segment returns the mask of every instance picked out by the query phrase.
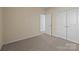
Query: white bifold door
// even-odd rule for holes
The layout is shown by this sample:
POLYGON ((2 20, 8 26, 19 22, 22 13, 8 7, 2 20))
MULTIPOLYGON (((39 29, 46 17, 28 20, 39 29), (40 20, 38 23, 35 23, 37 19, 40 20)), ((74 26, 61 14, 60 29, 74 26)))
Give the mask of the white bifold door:
POLYGON ((56 15, 56 19, 55 32, 55 36, 60 37, 66 39, 66 12, 64 11, 60 12, 57 12, 56 15))
POLYGON ((67 11, 67 40, 69 40, 76 43, 79 43, 78 34, 78 30, 79 32, 78 27, 78 9, 76 8, 74 8, 67 11))
POLYGON ((63 11, 59 12, 56 13, 56 27, 55 25, 56 29, 55 35, 58 37, 60 37, 68 40, 76 43, 79 43, 79 8, 69 8, 71 9, 67 9, 63 11))

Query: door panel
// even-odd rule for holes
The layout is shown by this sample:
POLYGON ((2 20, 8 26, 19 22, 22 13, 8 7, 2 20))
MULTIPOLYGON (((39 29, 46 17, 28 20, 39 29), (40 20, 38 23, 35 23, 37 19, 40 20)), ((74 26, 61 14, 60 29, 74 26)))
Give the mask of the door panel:
POLYGON ((77 9, 70 9, 72 10, 68 10, 67 13, 67 39, 73 42, 79 43, 79 41, 77 37, 77 31, 78 33, 77 28, 78 30, 77 25, 77 9))
POLYGON ((55 35, 62 38, 66 39, 66 12, 65 11, 63 12, 57 13, 56 16, 56 31, 55 35))
POLYGON ((51 15, 46 15, 45 24, 45 31, 46 33, 51 35, 51 15))

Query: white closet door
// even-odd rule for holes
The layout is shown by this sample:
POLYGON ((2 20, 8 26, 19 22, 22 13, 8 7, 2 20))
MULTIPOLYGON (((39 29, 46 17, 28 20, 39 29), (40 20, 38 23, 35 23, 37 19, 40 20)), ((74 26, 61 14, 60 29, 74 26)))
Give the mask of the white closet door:
POLYGON ((79 43, 79 41, 77 37, 77 31, 78 33, 77 28, 77 9, 70 9, 72 10, 68 10, 67 13, 67 39, 73 42, 79 43))
POLYGON ((60 37, 66 39, 66 13, 67 12, 63 11, 56 14, 56 31, 55 35, 58 37, 60 37))
POLYGON ((46 15, 45 24, 45 31, 47 34, 51 35, 51 15, 46 15))

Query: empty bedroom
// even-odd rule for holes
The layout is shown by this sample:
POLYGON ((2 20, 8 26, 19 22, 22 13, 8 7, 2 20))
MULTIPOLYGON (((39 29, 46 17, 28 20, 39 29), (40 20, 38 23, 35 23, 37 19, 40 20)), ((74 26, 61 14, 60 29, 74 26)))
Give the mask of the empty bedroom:
POLYGON ((0 7, 0 50, 3 51, 79 51, 79 8, 77 7, 0 7))

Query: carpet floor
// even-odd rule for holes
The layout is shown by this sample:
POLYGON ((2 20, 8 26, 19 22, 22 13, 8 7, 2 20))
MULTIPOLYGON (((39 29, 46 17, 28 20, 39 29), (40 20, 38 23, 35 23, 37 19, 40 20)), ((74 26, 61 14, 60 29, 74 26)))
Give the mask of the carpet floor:
POLYGON ((74 43, 70 41, 60 38, 52 36, 52 37, 46 34, 43 34, 41 35, 27 39, 26 39, 12 43, 4 45, 2 48, 2 51, 79 51, 79 44, 74 43))

